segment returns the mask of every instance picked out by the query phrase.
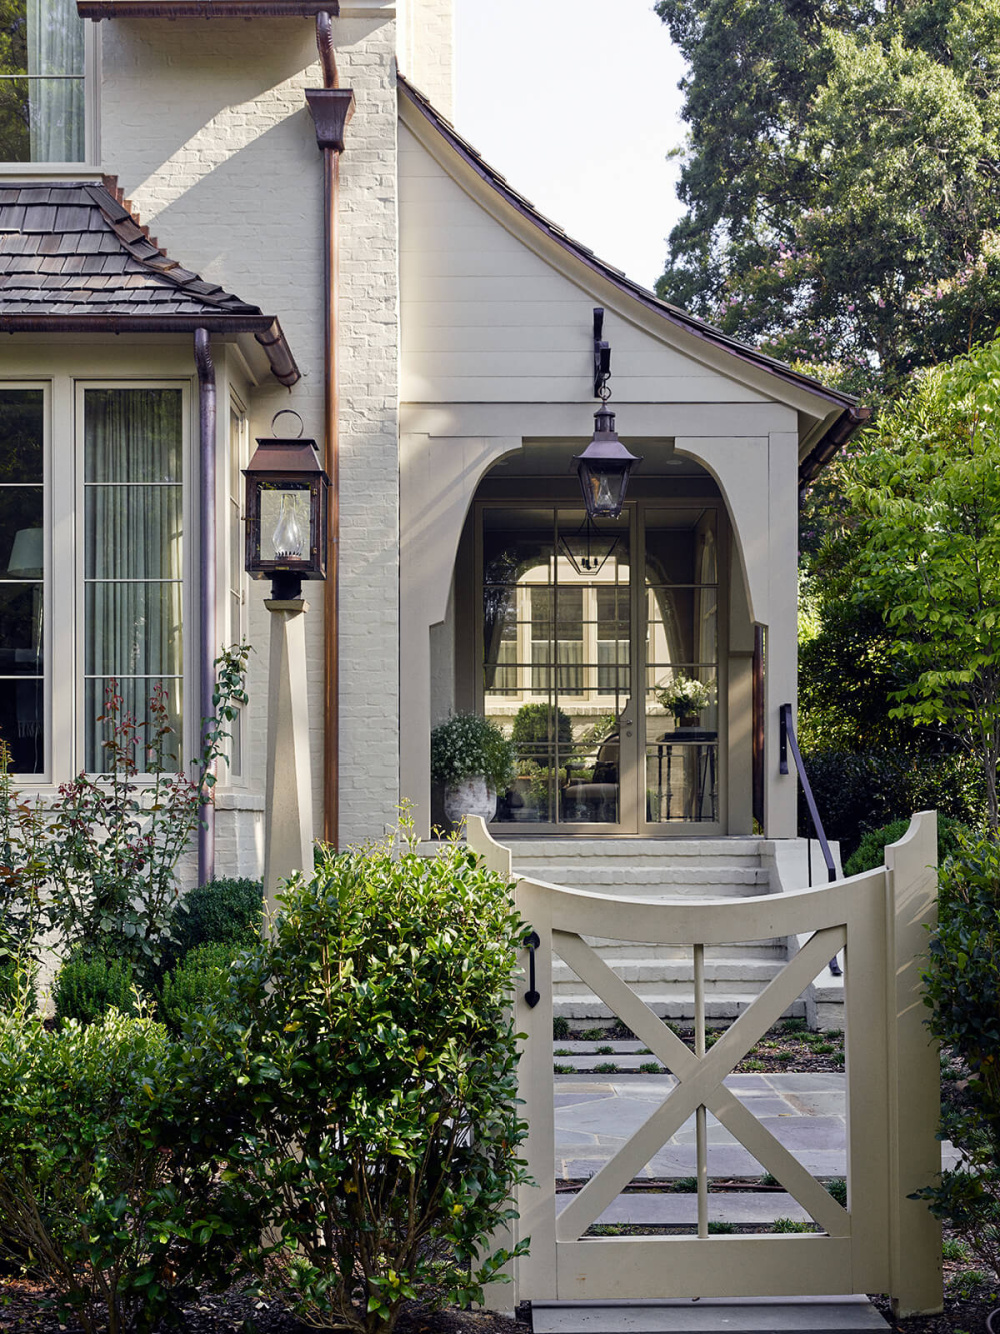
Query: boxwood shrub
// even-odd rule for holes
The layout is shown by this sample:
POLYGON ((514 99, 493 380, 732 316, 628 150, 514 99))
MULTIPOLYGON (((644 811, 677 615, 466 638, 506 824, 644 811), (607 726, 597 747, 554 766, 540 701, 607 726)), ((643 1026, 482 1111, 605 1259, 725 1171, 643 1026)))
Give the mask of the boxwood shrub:
POLYGON ((57 1017, 61 1020, 74 1020, 84 1025, 99 1021, 112 1007, 125 1014, 135 1014, 137 1002, 133 966, 130 961, 93 954, 74 953, 65 961, 56 974, 53 990, 53 1001, 57 1017))
POLYGON ((291 881, 272 939, 244 961, 239 975, 256 1042, 241 1089, 248 1130, 229 1162, 253 1210, 282 1241, 256 1258, 262 1286, 310 1326, 344 1326, 369 1333, 391 1330, 404 1299, 473 1301, 509 1254, 489 1243, 490 1234, 509 1216, 508 1194, 524 1168, 516 1154, 525 1130, 516 1107, 516 1046, 509 992, 522 930, 504 879, 487 871, 464 845, 452 843, 439 856, 427 858, 381 845, 337 855, 323 852, 311 877, 291 881))
MULTIPOLYGON (((865 833, 858 847, 844 865, 844 875, 851 876, 883 865, 885 848, 903 837, 909 828, 910 818, 905 818, 891 822, 879 829, 865 833)), ((940 866, 959 850, 961 836, 970 837, 970 832, 966 826, 947 816, 938 814, 938 862, 940 866)))

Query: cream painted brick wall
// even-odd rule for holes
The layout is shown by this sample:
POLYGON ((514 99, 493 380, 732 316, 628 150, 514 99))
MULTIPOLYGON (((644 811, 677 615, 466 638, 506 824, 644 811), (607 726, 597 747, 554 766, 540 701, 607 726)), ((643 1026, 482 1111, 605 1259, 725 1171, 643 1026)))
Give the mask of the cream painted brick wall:
MULTIPOLYGON (((321 85, 312 22, 301 20, 215 20, 117 20, 103 25, 102 157, 104 169, 119 176, 121 185, 170 256, 279 318, 304 377, 290 393, 271 380, 253 392, 250 405, 251 436, 269 435, 272 415, 291 406, 302 416, 306 435, 322 439, 323 401, 322 255, 323 249, 322 159, 302 90, 321 85)), ((393 819, 398 796, 398 267, 395 24, 379 19, 340 19, 334 28, 342 84, 353 88, 358 102, 341 165, 341 293, 340 297, 342 536, 341 599, 341 833, 344 843, 379 835, 393 819)), ((262 604, 269 586, 256 582, 250 587, 249 636, 256 651, 251 664, 248 766, 250 792, 263 793, 269 616, 262 604)), ((312 585, 307 640, 316 830, 321 831, 323 720, 322 588, 312 585)), ((260 816, 251 812, 218 812, 219 872, 258 872, 260 816)))
POLYGON ((455 50, 454 0, 399 0, 397 5, 398 55, 400 69, 431 101, 444 116, 451 120, 454 114, 454 74, 455 50))

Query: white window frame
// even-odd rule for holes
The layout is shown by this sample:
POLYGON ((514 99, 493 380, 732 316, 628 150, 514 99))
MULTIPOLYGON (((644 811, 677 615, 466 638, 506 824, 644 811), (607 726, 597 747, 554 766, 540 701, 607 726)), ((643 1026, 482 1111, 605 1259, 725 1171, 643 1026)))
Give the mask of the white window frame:
POLYGON ((84 27, 84 159, 80 162, 51 162, 39 161, 11 162, 0 160, 0 178, 14 176, 23 179, 68 176, 79 178, 81 173, 100 172, 101 159, 100 140, 100 97, 102 70, 100 24, 90 19, 83 19, 84 27))
MULTIPOLYGON (((225 510, 221 531, 224 537, 221 586, 225 589, 225 609, 221 620, 223 631, 223 646, 249 641, 249 578, 245 567, 244 550, 245 490, 242 471, 249 463, 250 420, 248 408, 235 390, 230 390, 226 442, 226 481, 222 498, 225 510), (237 587, 233 587, 231 555, 234 534, 239 554, 237 587), (238 624, 233 614, 234 594, 239 596, 238 624), (234 459, 234 421, 236 428, 235 455, 234 459)), ((220 787, 243 788, 247 785, 249 733, 249 716, 245 706, 238 706, 234 732, 237 728, 240 741, 238 768, 233 762, 231 739, 226 741, 226 753, 231 762, 219 765, 218 780, 220 787)))
POLYGON ((74 402, 73 425, 74 456, 73 467, 66 470, 72 484, 74 524, 74 579, 65 581, 74 589, 74 642, 70 654, 63 661, 74 661, 74 680, 70 708, 74 717, 70 726, 73 762, 70 773, 80 772, 86 753, 85 680, 85 563, 84 410, 85 394, 88 389, 180 389, 182 393, 182 572, 182 622, 185 628, 182 658, 181 735, 178 739, 178 761, 181 771, 187 771, 198 746, 197 731, 193 721, 192 705, 197 708, 197 677, 194 670, 198 624, 196 603, 191 586, 192 544, 195 540, 192 509, 191 462, 192 436, 192 388, 190 379, 137 377, 127 379, 103 378, 76 378, 73 383, 74 402))

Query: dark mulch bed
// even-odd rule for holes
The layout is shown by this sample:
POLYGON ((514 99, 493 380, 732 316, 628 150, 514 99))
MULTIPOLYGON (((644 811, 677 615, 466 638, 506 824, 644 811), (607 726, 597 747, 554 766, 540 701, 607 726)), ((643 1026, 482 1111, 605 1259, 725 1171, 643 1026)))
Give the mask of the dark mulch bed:
MULTIPOLYGON (((235 1290, 224 1294, 206 1296, 198 1304, 185 1309, 180 1327, 183 1334, 264 1334, 316 1334, 311 1329, 293 1318, 278 1305, 249 1297, 243 1292, 235 1290)), ((488 1311, 432 1310, 415 1302, 404 1307, 396 1327, 397 1334, 531 1334, 529 1325, 488 1311)), ((55 1315, 41 1308, 48 1291, 38 1283, 9 1280, 0 1283, 0 1331, 6 1334, 77 1334, 78 1327, 61 1323, 55 1315)), ((527 1307, 518 1313, 527 1319, 527 1307)))
MULTIPOLYGON (((903 1334, 987 1334, 986 1318, 1000 1305, 1000 1298, 986 1291, 981 1297, 962 1298, 946 1296, 942 1315, 924 1317, 913 1317, 898 1323, 893 1321, 888 1297, 873 1296, 873 1303, 889 1324, 890 1328, 903 1334)), ((995 1324, 1000 1330, 1000 1317, 995 1324)))

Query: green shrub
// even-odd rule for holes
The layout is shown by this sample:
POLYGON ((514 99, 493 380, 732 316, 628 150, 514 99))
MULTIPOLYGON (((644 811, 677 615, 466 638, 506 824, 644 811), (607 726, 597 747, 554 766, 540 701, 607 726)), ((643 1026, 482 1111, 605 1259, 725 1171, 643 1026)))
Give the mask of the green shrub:
POLYGON ((525 928, 512 907, 509 884, 483 866, 463 844, 451 843, 432 859, 407 851, 397 856, 389 843, 340 854, 321 851, 311 878, 295 877, 283 899, 273 938, 245 960, 238 974, 260 1048, 250 1055, 242 1094, 251 1132, 229 1155, 252 1208, 282 1241, 276 1250, 257 1256, 261 1284, 302 1320, 321 1327, 333 1324, 371 1333, 391 1330, 404 1299, 480 1301, 483 1285, 510 1256, 503 1248, 492 1252, 491 1233, 510 1215, 508 1197, 524 1170, 515 1153, 525 1131, 516 1109, 516 1036, 509 1000, 525 928))
POLYGON ((514 718, 511 737, 517 761, 533 760, 543 765, 549 763, 557 741, 560 755, 565 759, 573 748, 573 734, 571 718, 560 708, 552 709, 547 703, 522 704, 514 718))
MULTIPOLYGON (((856 850, 844 865, 844 876, 851 876, 884 865, 884 851, 886 847, 902 838, 909 827, 910 819, 906 817, 865 834, 856 850)), ((958 851, 961 837, 971 835, 966 825, 947 816, 938 814, 938 858, 939 866, 958 851)))
POLYGON ((961 1095, 943 1105, 941 1132, 964 1153, 960 1167, 942 1172, 939 1184, 918 1192, 938 1218, 948 1221, 978 1261, 1000 1278, 1000 847, 988 840, 964 847, 939 872, 939 923, 931 938, 925 981, 929 1031, 965 1063, 971 1075, 961 1095))
POLYGON ((593 1065, 593 1073, 615 1073, 619 1071, 619 1066, 613 1062, 601 1062, 593 1065))
POLYGON ((733 1234, 738 1230, 735 1224, 726 1220, 709 1220, 707 1224, 707 1230, 710 1235, 715 1234, 733 1234))
MULTIPOLYGON (((927 755, 885 751, 873 751, 857 754, 828 750, 804 755, 805 765, 828 839, 840 841, 842 857, 849 860, 863 835, 922 809, 934 809, 974 828, 981 827, 986 813, 981 773, 976 763, 964 754, 927 755)), ((799 831, 802 836, 814 836, 801 790, 799 804, 799 831)))
POLYGON ((793 1220, 786 1217, 775 1219, 771 1226, 771 1231, 775 1233, 808 1233, 813 1231, 812 1225, 803 1221, 793 1220))
POLYGON ((207 1005, 213 1006, 225 1017, 235 1017, 236 1009, 231 982, 234 961, 241 952, 240 945, 215 943, 196 946, 164 979, 160 994, 160 1014, 163 1021, 173 1032, 179 1033, 189 1015, 207 1005))
POLYGON ((129 960, 107 959, 99 955, 77 953, 71 956, 59 969, 55 978, 53 996, 56 1015, 61 1020, 75 1020, 86 1026, 103 1018, 112 1007, 124 1014, 134 1015, 136 1011, 136 997, 133 967, 129 960))
POLYGON ((553 1038, 557 1040, 562 1039, 566 1039, 569 1037, 570 1027, 568 1019, 563 1016, 557 1016, 553 1018, 553 1038))
POLYGON ((72 1020, 49 1032, 40 1018, 0 1017, 0 1245, 31 1274, 55 1290, 60 1318, 89 1334, 148 1331, 203 1289, 228 1287, 234 1272, 228 1245, 246 1245, 256 1232, 242 1230, 237 1211, 219 1212, 222 1205, 238 1208, 239 1200, 216 1182, 220 1167, 207 1147, 232 1093, 231 1062, 205 1041, 196 1049, 169 1043, 162 1027, 150 1019, 112 1013, 84 1029, 72 1020))
POLYGON ((845 1208, 847 1207, 847 1186, 846 1179, 841 1177, 832 1178, 824 1184, 828 1192, 834 1199, 838 1203, 845 1208))
POLYGON ((645 1062, 639 1065, 640 1072, 644 1073, 657 1074, 664 1073, 665 1068, 657 1062, 645 1062))
POLYGON ((206 944, 222 944, 247 948, 259 940, 263 919, 263 887, 261 881, 242 878, 218 878, 190 891, 177 901, 170 923, 172 943, 166 954, 166 967, 171 968, 193 949, 206 944))

